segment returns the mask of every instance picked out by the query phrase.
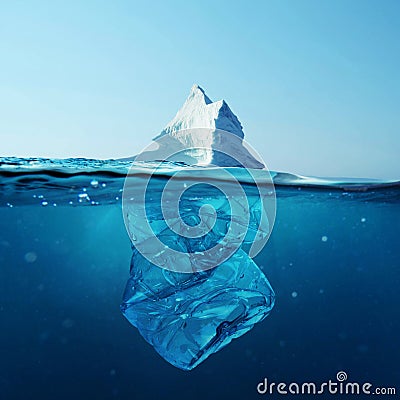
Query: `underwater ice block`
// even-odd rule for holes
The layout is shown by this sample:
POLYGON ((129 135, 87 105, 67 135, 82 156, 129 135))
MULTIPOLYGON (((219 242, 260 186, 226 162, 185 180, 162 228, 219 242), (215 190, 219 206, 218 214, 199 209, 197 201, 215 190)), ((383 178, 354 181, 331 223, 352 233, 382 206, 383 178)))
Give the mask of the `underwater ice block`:
POLYGON ((127 284, 121 308, 123 313, 130 323, 137 327, 142 336, 151 344, 162 357, 175 366, 185 370, 191 370, 213 353, 224 347, 233 339, 242 335, 251 329, 254 324, 262 320, 268 315, 274 304, 274 293, 266 277, 252 260, 243 250, 239 250, 228 260, 213 269, 192 274, 187 274, 172 272, 153 265, 134 249, 131 276, 127 284))
MULTIPOLYGON (((147 218, 152 228, 152 234, 165 244, 165 249, 171 248, 180 252, 178 256, 165 256, 165 261, 168 265, 168 270, 154 264, 137 249, 153 238, 146 236, 149 232, 138 229, 142 221, 134 203, 126 205, 128 227, 134 227, 136 234, 133 243, 133 255, 131 265, 131 275, 126 286, 121 309, 127 319, 156 350, 163 358, 175 366, 184 370, 191 370, 209 356, 225 346, 233 339, 241 336, 269 314, 274 304, 274 293, 266 277, 245 251, 251 243, 268 234, 269 228, 267 220, 262 223, 263 207, 259 197, 247 193, 246 200, 248 204, 247 215, 238 214, 233 216, 226 198, 213 189, 206 191, 198 187, 195 193, 188 194, 180 199, 180 218, 193 227, 200 223, 200 210, 204 204, 212 204, 216 213, 215 223, 206 236, 194 238, 189 238, 178 235, 168 227, 163 217, 156 185, 150 191, 152 197, 146 204, 147 218), (225 260, 211 269, 207 269, 207 264, 213 261, 207 255, 207 249, 222 241, 228 245, 233 243, 238 249, 225 260), (245 228, 240 243, 234 232, 229 234, 229 226, 232 220, 245 228), (190 273, 174 272, 187 270, 187 265, 191 266, 194 272, 190 273), (204 257, 193 258, 196 253, 204 254, 204 257)), ((207 213, 203 210, 203 221, 207 219, 207 213)), ((160 258, 164 256, 161 251, 160 258)))

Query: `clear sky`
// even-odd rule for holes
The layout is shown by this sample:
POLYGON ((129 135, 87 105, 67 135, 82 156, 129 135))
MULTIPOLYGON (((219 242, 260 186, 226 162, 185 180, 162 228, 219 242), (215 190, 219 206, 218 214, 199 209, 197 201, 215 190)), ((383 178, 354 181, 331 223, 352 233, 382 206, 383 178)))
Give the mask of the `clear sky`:
POLYGON ((309 175, 367 177, 400 179, 400 2, 395 0, 253 1, 68 1, 14 1, 0 2, 0 155, 62 157, 119 158, 137 153, 166 125, 183 103, 193 83, 199 83, 213 100, 224 98, 242 122, 247 140, 263 157, 270 169, 309 175))

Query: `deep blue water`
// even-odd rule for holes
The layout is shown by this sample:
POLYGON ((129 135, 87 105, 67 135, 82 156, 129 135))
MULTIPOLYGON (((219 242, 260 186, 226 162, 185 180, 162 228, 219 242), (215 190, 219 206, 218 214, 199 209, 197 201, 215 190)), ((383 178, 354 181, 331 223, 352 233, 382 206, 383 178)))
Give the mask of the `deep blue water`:
MULTIPOLYGON (((34 161, 3 159, 0 174, 0 399, 243 399, 262 398, 256 391, 257 384, 265 377, 274 382, 323 382, 335 378, 338 371, 345 371, 352 382, 372 382, 374 387, 396 387, 400 393, 400 293, 400 188, 399 183, 326 181, 276 174, 277 216, 273 232, 267 244, 255 261, 263 270, 276 294, 276 304, 269 316, 249 332, 209 358, 190 372, 179 370, 162 359, 121 314, 119 307, 129 272, 131 245, 123 222, 120 197, 127 165, 115 163, 110 165, 92 161, 34 161)), ((319 398, 341 398, 327 395, 319 398)), ((290 397, 277 395, 272 398, 290 397)))

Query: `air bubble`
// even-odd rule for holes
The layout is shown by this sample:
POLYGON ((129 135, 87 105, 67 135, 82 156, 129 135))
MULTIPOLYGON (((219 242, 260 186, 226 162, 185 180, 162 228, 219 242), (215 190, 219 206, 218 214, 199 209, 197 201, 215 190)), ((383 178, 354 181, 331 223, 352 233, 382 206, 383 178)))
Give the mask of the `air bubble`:
POLYGON ((34 263, 37 259, 37 254, 34 252, 29 252, 25 254, 24 258, 27 263, 34 263))
POLYGON ((88 194, 86 193, 82 193, 78 195, 79 201, 80 202, 86 201, 90 201, 90 198, 88 194))

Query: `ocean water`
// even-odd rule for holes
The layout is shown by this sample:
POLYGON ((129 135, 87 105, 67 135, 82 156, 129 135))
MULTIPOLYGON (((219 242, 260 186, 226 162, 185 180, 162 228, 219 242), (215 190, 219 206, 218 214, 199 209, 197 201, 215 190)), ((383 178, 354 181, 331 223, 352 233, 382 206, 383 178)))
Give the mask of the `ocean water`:
MULTIPOLYGON (((399 316, 400 292, 400 183, 359 180, 328 180, 273 173, 277 202, 277 215, 272 235, 263 250, 255 258, 275 292, 276 302, 269 316, 245 335, 235 340, 191 371, 183 371, 167 363, 140 335, 123 316, 119 308, 129 273, 132 252, 121 209, 121 199, 125 176, 131 164, 127 162, 74 159, 58 160, 2 158, 0 166, 0 399, 229 399, 284 398, 290 395, 259 395, 257 385, 266 378, 271 382, 325 382, 336 379, 337 371, 345 371, 350 382, 370 382, 374 388, 400 388, 400 320, 399 316)), ((147 171, 144 164, 136 166, 139 172, 147 171)), ((166 170, 174 170, 183 166, 167 165, 166 170)))

